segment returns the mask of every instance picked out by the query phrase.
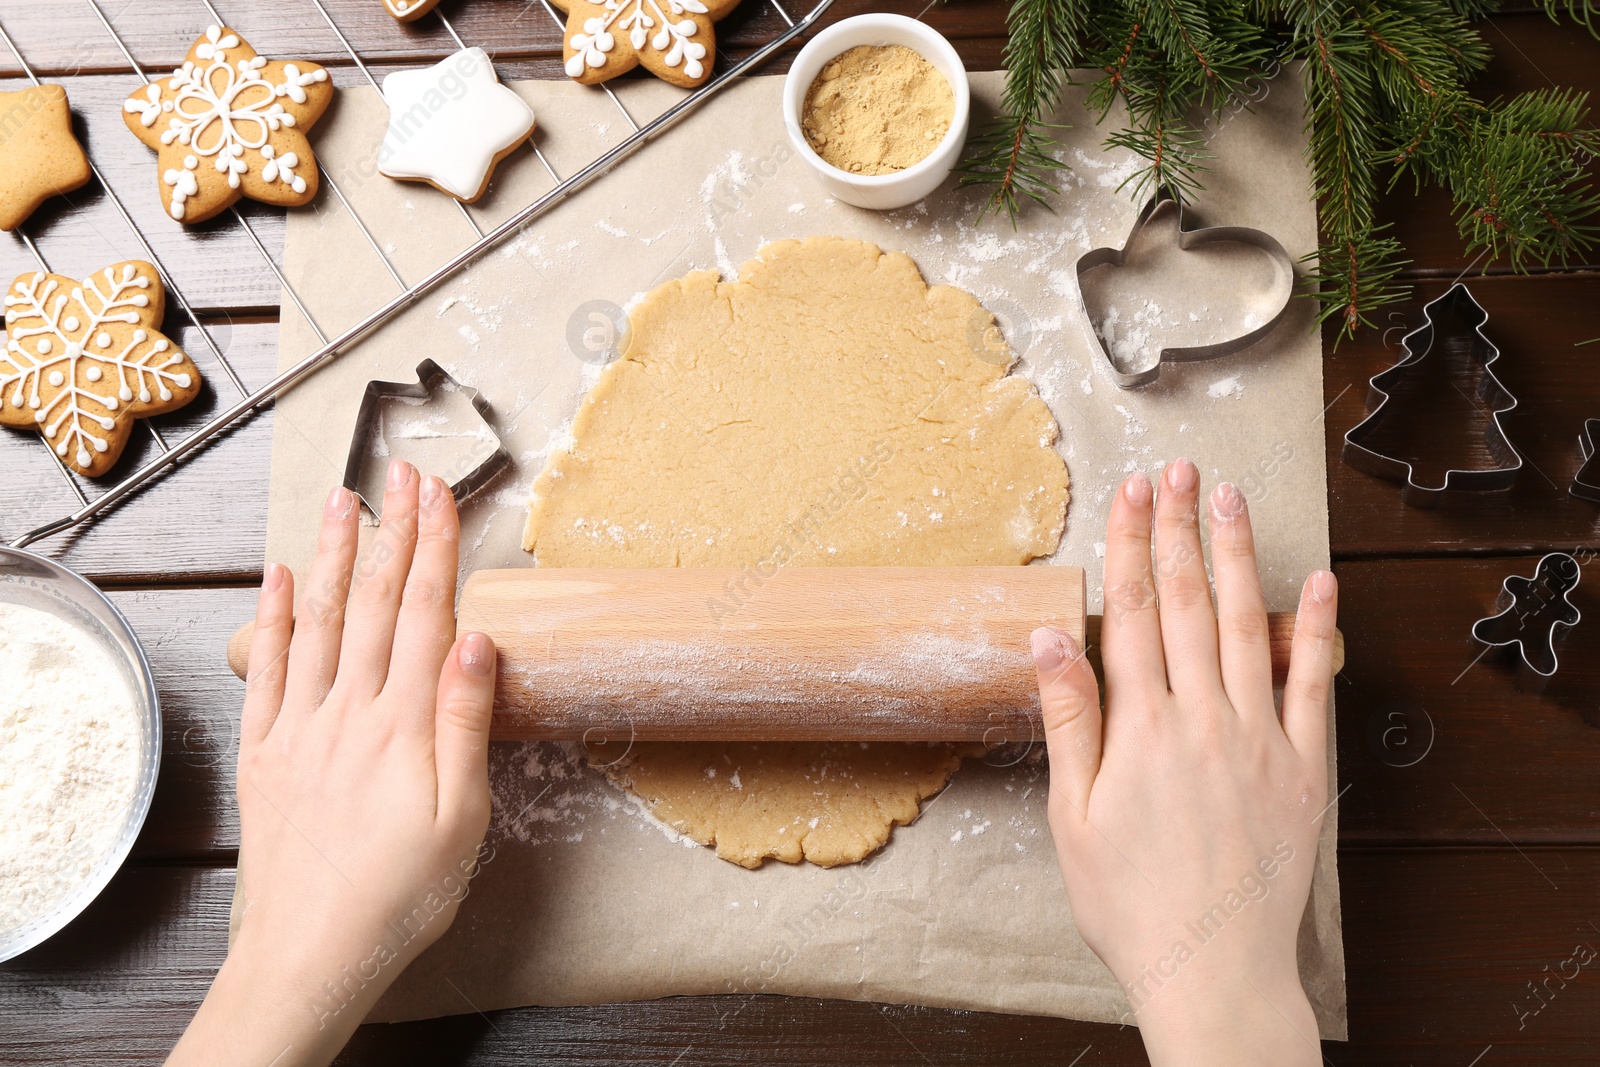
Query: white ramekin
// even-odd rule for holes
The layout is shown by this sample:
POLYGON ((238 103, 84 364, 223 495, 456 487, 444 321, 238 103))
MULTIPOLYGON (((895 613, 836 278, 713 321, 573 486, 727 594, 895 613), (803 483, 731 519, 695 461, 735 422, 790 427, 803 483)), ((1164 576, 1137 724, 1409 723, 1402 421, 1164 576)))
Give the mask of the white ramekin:
POLYGON ((820 32, 800 51, 786 77, 782 101, 784 123, 797 155, 806 162, 831 197, 859 207, 882 210, 904 207, 930 194, 946 179, 959 158, 967 137, 970 109, 970 92, 962 60, 947 39, 920 21, 902 15, 877 13, 847 18, 820 32), (846 50, 863 45, 903 45, 920 54, 946 78, 954 95, 954 112, 948 133, 929 155, 904 171, 874 176, 853 174, 828 164, 811 148, 802 130, 801 117, 806 93, 824 65, 846 50))

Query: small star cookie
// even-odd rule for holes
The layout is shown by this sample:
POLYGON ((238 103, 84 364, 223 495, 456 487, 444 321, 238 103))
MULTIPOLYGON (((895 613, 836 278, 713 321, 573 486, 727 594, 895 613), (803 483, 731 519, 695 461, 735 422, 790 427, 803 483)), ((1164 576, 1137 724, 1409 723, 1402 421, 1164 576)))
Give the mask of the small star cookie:
POLYGON ((0 425, 39 430, 69 468, 90 477, 102 475, 116 463, 131 434, 133 420, 177 410, 200 392, 200 375, 190 358, 158 330, 164 314, 164 290, 155 267, 145 261, 128 261, 113 265, 81 281, 40 271, 18 277, 3 299, 7 340, 0 354, 0 425))
POLYGON ((388 13, 398 20, 408 22, 418 19, 433 9, 437 4, 439 0, 383 0, 384 6, 388 13))
POLYGON ((31 86, 16 92, 0 92, 0 230, 11 231, 20 225, 49 197, 74 191, 87 183, 92 173, 86 155, 73 134, 71 114, 65 89, 57 84, 31 86))
POLYGON ((568 15, 565 31, 564 56, 566 73, 581 84, 599 84, 641 65, 666 82, 689 89, 698 86, 708 79, 715 56, 714 23, 733 10, 739 0, 551 0, 568 15))
POLYGON ((320 178, 306 134, 332 101, 334 91, 327 70, 313 63, 268 61, 231 29, 211 25, 195 43, 181 67, 130 96, 124 103, 124 121, 139 139, 158 152, 161 200, 173 219, 194 224, 213 217, 244 197, 279 206, 301 206, 313 200, 320 178))
POLYGON ((392 73, 383 80, 382 93, 390 111, 389 125, 378 155, 380 173, 395 179, 424 181, 466 203, 478 200, 487 189, 494 167, 531 136, 536 120, 531 108, 512 89, 500 84, 488 55, 480 48, 466 48, 427 68, 392 73))

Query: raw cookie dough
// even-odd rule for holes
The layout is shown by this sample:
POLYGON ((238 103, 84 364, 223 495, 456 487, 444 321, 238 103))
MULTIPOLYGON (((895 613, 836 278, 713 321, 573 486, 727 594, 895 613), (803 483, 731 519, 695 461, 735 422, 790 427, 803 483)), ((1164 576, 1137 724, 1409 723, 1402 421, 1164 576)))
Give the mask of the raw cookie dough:
MULTIPOLYGON (((950 286, 927 287, 911 259, 860 240, 815 237, 767 245, 729 282, 706 270, 658 286, 633 309, 625 356, 605 370, 575 416, 571 449, 554 455, 536 480, 524 544, 540 566, 741 566, 764 574, 787 565, 1020 565, 1057 548, 1066 518, 1068 475, 1055 449, 1056 421, 1025 379, 1006 375, 1010 351, 996 345, 994 318, 970 294, 950 286)), ((886 842, 893 825, 915 819, 918 801, 940 789, 965 749, 931 745, 673 744, 638 744, 606 771, 636 791, 664 821, 743 866, 756 867, 767 857, 831 865, 859 861, 886 842)), ((707 606, 726 625, 736 625, 739 604, 760 590, 748 585, 707 606)))

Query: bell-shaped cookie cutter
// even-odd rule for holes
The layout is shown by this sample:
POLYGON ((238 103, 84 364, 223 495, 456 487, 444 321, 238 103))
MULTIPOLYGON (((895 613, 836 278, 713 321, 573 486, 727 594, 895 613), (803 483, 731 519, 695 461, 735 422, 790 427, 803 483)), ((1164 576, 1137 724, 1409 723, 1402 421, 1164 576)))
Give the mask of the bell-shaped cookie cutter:
POLYGON ((1523 663, 1543 679, 1553 676, 1558 668, 1556 642, 1581 620, 1580 610, 1567 599, 1580 582, 1581 566, 1569 553, 1555 552, 1540 558, 1532 578, 1514 574, 1504 579, 1498 601, 1499 613, 1476 621, 1472 629, 1474 639, 1491 647, 1516 646, 1523 663))
POLYGON ((1103 247, 1092 249, 1077 260, 1076 271, 1081 302, 1083 278, 1092 271, 1103 266, 1124 266, 1127 251, 1144 228, 1169 212, 1177 212, 1177 247, 1185 251, 1213 244, 1237 243, 1255 246, 1267 254, 1276 269, 1287 281, 1283 303, 1264 323, 1237 337, 1213 344, 1161 349, 1148 364, 1130 371, 1121 368, 1098 330, 1094 330, 1096 341, 1118 386, 1125 389, 1137 388, 1157 381, 1164 362, 1196 362, 1216 358, 1247 348, 1270 333, 1283 318, 1291 303, 1295 286, 1294 261, 1278 240, 1266 232, 1245 226, 1223 225, 1184 230, 1185 204, 1168 186, 1161 186, 1141 210, 1121 248, 1103 247))
POLYGON ((423 471, 445 477, 457 502, 463 501, 494 478, 509 461, 509 453, 488 418, 489 404, 479 391, 463 385, 431 359, 425 359, 416 366, 417 382, 369 381, 359 409, 347 459, 342 485, 358 496, 374 515, 381 515, 382 499, 370 500, 360 489, 360 475, 374 439, 382 433, 381 410, 385 399, 398 398, 428 400, 441 388, 457 391, 466 399, 482 424, 482 432, 463 436, 463 450, 446 471, 423 471))
POLYGON ((1428 509, 1437 505, 1447 491, 1489 492, 1511 488, 1524 463, 1505 431, 1500 417, 1516 408, 1518 402, 1493 373, 1492 367, 1501 353, 1482 331, 1488 315, 1464 284, 1456 283, 1444 294, 1424 306, 1425 323, 1401 338, 1406 357, 1369 380, 1368 415, 1345 434, 1342 458, 1348 465, 1375 476, 1402 483, 1402 501, 1411 506, 1428 509), (1418 484, 1412 462, 1374 450, 1365 443, 1391 413, 1387 406, 1394 386, 1429 356, 1438 338, 1437 322, 1446 311, 1454 311, 1470 329, 1470 354, 1481 369, 1475 393, 1492 414, 1484 434, 1497 466, 1477 469, 1453 469, 1446 471, 1439 486, 1418 484))
POLYGON ((1574 478, 1569 490, 1572 496, 1600 504, 1600 460, 1596 456, 1597 445, 1600 445, 1600 419, 1588 419, 1579 435, 1580 452, 1584 461, 1574 478))

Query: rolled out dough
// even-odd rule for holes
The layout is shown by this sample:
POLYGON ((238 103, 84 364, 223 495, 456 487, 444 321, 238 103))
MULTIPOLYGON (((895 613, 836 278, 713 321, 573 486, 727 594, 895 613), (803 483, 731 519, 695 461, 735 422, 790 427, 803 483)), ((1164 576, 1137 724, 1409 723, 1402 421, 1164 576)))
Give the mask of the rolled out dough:
MULTIPOLYGON (((1056 421, 1025 379, 1008 375, 1009 349, 995 343, 995 320, 972 295, 950 286, 927 286, 911 259, 861 240, 816 237, 768 244, 729 282, 706 270, 657 286, 632 311, 626 352, 602 376, 579 407, 570 448, 553 455, 536 481, 523 544, 541 566, 745 566, 752 581, 731 585, 706 608, 721 625, 736 625, 740 605, 760 594, 760 579, 787 565, 1018 565, 1053 552, 1063 535, 1069 476, 1055 449, 1056 421)), ((747 868, 771 858, 829 866, 859 861, 886 842, 893 826, 914 820, 920 801, 941 789, 967 749, 945 745, 739 744, 639 744, 606 768, 613 780, 635 792, 661 820, 747 868)))

